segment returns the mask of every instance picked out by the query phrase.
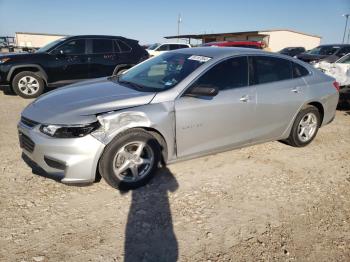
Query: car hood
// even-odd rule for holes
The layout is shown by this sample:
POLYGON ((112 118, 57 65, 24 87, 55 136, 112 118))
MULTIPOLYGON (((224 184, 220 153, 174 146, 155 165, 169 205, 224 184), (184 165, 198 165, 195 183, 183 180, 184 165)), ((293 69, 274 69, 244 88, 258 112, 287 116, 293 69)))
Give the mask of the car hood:
POLYGON ((151 102, 156 93, 154 92, 141 92, 121 85, 114 81, 108 80, 108 78, 101 78, 83 82, 58 89, 41 96, 32 103, 26 107, 22 113, 22 116, 40 123, 55 124, 84 124, 96 121, 96 114, 147 104, 151 102))
POLYGON ((41 56, 45 54, 46 53, 32 53, 25 52, 21 53, 6 53, 0 54, 0 57, 3 58, 20 59, 29 57, 32 58, 41 56))

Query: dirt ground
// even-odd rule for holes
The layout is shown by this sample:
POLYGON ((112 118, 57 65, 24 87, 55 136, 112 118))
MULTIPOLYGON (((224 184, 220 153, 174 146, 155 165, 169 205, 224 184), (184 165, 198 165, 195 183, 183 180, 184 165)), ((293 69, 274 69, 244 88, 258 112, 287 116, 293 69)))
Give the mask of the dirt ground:
POLYGON ((87 186, 69 186, 35 174, 21 159, 21 151, 18 145, 16 126, 21 111, 30 101, 14 96, 5 96, 0 91, 0 211, 0 261, 176 261, 283 261, 350 261, 350 109, 337 112, 335 121, 320 130, 314 142, 305 148, 294 148, 278 142, 273 142, 174 164, 160 171, 148 186, 131 192, 122 192, 112 189, 103 181, 87 186))

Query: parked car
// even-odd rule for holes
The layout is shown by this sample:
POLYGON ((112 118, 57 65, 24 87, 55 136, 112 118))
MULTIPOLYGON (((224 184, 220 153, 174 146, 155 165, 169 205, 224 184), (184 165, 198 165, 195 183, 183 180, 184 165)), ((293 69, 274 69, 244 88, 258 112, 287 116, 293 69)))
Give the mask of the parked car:
POLYGON ((211 42, 203 44, 200 46, 206 47, 210 46, 217 47, 241 47, 259 49, 263 49, 264 45, 262 42, 250 41, 221 41, 219 42, 211 42))
POLYGON ((150 57, 156 56, 162 54, 162 53, 174 50, 185 48, 191 48, 191 46, 190 44, 178 43, 165 43, 161 44, 157 43, 155 44, 153 44, 147 47, 146 51, 148 52, 150 57))
POLYGON ((319 128, 331 122, 335 116, 339 96, 337 83, 330 77, 309 65, 285 56, 252 49, 243 49, 200 47, 169 52, 148 60, 115 77, 102 78, 65 87, 46 94, 38 98, 23 111, 18 126, 20 144, 27 162, 31 165, 35 163, 49 174, 60 174, 61 181, 65 183, 94 182, 97 171, 113 187, 127 187, 134 188, 145 184, 154 174, 160 163, 164 164, 249 145, 276 140, 283 140, 295 147, 307 146, 315 137, 319 128))
POLYGON ((86 79, 108 76, 118 73, 118 71, 127 69, 143 60, 148 59, 148 53, 138 45, 137 40, 128 39, 123 37, 111 36, 85 35, 62 38, 50 43, 34 53, 6 54, 0 57, 0 86, 14 92, 24 98, 34 98, 43 93, 46 86, 51 88, 68 84, 86 79))
POLYGON ((313 49, 295 56, 295 58, 297 58, 303 61, 310 63, 315 63, 321 60, 333 63, 341 57, 348 53, 350 53, 350 44, 337 44, 335 45, 321 45, 313 49))
POLYGON ((319 69, 329 76, 334 77, 339 84, 341 88, 343 88, 347 86, 350 86, 350 53, 335 61, 334 63, 330 63, 325 61, 321 61, 315 64, 314 63, 314 67, 319 69))
POLYGON ((284 48, 277 53, 279 53, 285 55, 287 55, 293 57, 297 55, 305 52, 306 51, 304 47, 287 47, 285 48, 284 48))

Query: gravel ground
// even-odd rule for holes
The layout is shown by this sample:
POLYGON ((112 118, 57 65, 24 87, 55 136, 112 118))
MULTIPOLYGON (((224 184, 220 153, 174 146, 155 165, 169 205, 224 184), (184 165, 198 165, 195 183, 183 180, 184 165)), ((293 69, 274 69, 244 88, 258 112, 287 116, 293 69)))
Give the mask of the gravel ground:
POLYGON ((30 101, 13 96, 5 96, 0 91, 0 157, 2 161, 0 167, 0 261, 176 261, 281 261, 350 261, 350 109, 337 112, 335 121, 320 130, 314 142, 305 148, 293 148, 278 142, 273 142, 214 155, 171 165, 161 170, 149 185, 134 191, 122 192, 110 188, 104 181, 88 186, 68 186, 35 174, 20 158, 21 151, 18 145, 16 126, 21 111, 30 101))

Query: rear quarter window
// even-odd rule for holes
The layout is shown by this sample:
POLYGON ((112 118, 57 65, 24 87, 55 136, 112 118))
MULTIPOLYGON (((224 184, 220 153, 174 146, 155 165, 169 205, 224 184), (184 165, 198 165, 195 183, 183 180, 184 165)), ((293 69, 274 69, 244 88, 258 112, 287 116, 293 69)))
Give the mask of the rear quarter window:
POLYGON ((293 74, 293 78, 297 78, 305 76, 310 74, 308 70, 304 67, 296 63, 292 62, 293 74))
POLYGON ((115 40, 117 46, 119 46, 120 53, 121 52, 131 52, 132 48, 125 42, 121 40, 115 40))

